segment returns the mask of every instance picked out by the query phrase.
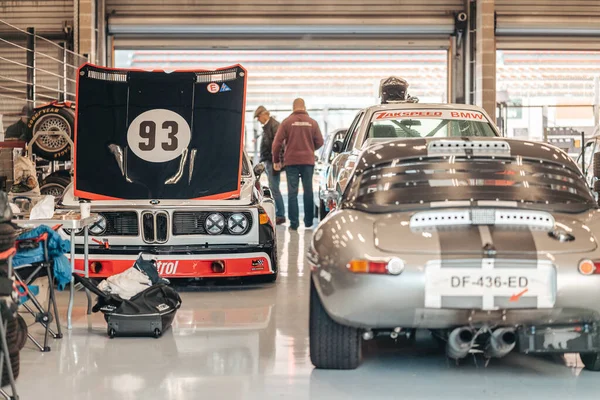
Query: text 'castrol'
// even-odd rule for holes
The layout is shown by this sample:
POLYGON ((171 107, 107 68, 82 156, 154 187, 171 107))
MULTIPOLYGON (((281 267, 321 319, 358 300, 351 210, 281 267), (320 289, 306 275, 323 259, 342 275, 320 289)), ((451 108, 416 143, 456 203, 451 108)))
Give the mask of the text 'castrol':
POLYGON ((156 263, 156 267, 158 271, 159 275, 171 275, 176 273, 178 267, 179 261, 161 261, 157 260, 156 263))

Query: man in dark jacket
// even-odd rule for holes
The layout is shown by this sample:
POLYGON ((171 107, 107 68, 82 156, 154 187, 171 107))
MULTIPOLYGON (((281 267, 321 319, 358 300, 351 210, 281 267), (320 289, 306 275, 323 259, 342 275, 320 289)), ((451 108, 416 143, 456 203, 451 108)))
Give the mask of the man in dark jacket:
POLYGON ((314 204, 312 184, 315 160, 315 151, 323 145, 323 138, 317 122, 310 117, 306 111, 304 99, 297 98, 293 103, 293 113, 282 122, 278 130, 272 147, 273 163, 277 164, 281 162, 280 152, 285 141, 285 148, 283 162, 285 168, 288 188, 288 213, 290 221, 290 229, 295 230, 299 227, 298 195, 299 181, 302 180, 304 207, 304 223, 306 228, 312 227, 314 220, 314 204))
POLYGON ((260 147, 260 161, 265 163, 269 186, 275 202, 276 212, 276 224, 281 224, 285 223, 285 208, 280 188, 280 177, 281 173, 280 169, 275 170, 272 159, 272 146, 275 135, 280 125, 280 123, 271 116, 269 111, 263 106, 259 106, 255 111, 254 116, 263 125, 263 135, 260 147))
POLYGON ((23 141, 28 142, 33 138, 27 127, 28 120, 31 115, 32 111, 30 106, 26 105, 21 109, 20 119, 15 123, 7 127, 5 134, 5 140, 19 140, 23 141))

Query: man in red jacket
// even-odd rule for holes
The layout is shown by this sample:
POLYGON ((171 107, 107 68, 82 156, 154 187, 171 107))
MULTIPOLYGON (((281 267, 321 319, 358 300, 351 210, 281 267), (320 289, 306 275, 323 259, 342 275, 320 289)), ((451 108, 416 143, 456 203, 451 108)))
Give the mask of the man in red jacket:
POLYGON ((273 162, 277 166, 280 162, 280 150, 285 142, 284 159, 284 165, 288 188, 288 214, 290 222, 290 229, 297 230, 299 223, 298 196, 299 181, 302 180, 304 207, 304 221, 305 227, 310 228, 314 221, 314 206, 312 182, 315 160, 315 151, 323 145, 323 138, 317 122, 310 117, 306 111, 304 99, 299 98, 293 101, 293 113, 282 122, 277 132, 272 146, 273 162))

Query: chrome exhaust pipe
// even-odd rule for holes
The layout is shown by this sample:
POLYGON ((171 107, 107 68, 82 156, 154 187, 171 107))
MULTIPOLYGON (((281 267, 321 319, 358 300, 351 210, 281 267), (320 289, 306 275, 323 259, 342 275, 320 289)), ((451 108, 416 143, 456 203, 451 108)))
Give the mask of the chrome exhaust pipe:
POLYGON ((500 358, 505 356, 513 350, 516 344, 516 334, 514 328, 498 328, 491 334, 484 351, 484 356, 488 358, 500 358))
POLYGON ((453 330, 448 337, 446 352, 448 357, 454 359, 461 359, 466 357, 469 353, 472 347, 472 343, 474 338, 474 332, 471 328, 467 327, 460 327, 453 330))

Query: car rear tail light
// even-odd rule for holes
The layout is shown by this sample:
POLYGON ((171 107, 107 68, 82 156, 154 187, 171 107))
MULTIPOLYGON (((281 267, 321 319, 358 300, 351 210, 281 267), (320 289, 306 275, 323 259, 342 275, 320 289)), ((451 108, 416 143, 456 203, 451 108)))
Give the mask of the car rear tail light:
POLYGON ((364 260, 360 259, 352 260, 347 264, 347 268, 353 273, 372 274, 385 274, 398 275, 404 270, 404 262, 397 258, 393 258, 388 261, 376 260, 364 260))
POLYGON ((578 268, 579 272, 584 275, 600 275, 600 260, 586 260, 588 259, 580 261, 578 268))

